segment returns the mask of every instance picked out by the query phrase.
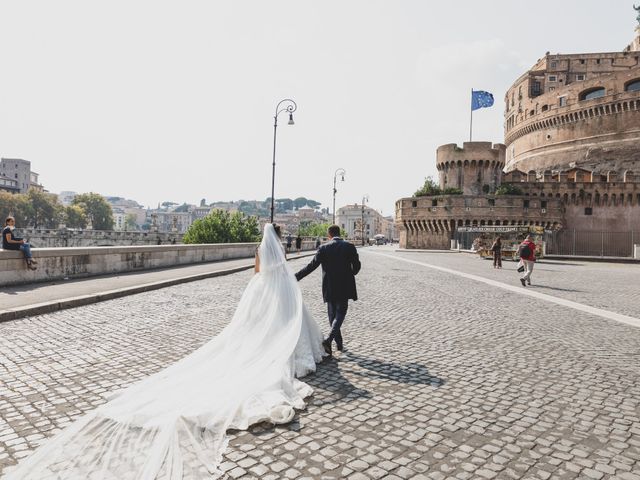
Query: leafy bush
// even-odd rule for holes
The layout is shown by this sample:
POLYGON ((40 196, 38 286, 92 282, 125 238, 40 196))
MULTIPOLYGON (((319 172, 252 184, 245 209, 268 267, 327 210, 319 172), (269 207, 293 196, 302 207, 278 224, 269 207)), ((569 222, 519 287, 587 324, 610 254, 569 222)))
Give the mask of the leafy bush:
POLYGON ((431 196, 440 195, 442 192, 440 188, 433 179, 434 178, 430 177, 426 177, 425 181, 422 187, 415 192, 413 196, 415 197, 426 196, 431 196))
POLYGON ((414 197, 426 196, 449 195, 460 195, 464 193, 461 189, 454 187, 449 187, 442 189, 437 185, 433 178, 429 176, 425 180, 424 185, 418 190, 414 193, 414 197))
POLYGON ((521 195, 523 194, 522 190, 518 187, 507 183, 508 184, 503 184, 498 187, 495 192, 496 195, 521 195))
POLYGON ((240 212, 235 212, 232 214, 227 211, 221 210, 214 210, 210 214, 203 218, 193 222, 183 237, 183 243, 187 244, 206 243, 221 243, 254 242, 258 241, 260 237, 259 225, 256 217, 246 216, 240 212))

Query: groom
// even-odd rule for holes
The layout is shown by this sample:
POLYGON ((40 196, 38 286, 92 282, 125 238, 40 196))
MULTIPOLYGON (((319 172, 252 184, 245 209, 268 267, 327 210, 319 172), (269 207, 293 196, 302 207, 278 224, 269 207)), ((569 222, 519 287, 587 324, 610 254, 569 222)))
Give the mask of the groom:
POLYGON ((343 351, 343 340, 340 329, 347 312, 349 299, 357 300, 355 277, 361 267, 356 247, 340 238, 340 227, 336 225, 331 225, 328 230, 329 242, 319 247, 312 261, 305 267, 295 274, 299 281, 322 264, 322 288, 323 298, 328 307, 328 316, 331 329, 329 336, 322 343, 323 347, 328 354, 332 354, 331 344, 335 339, 338 351, 343 351))

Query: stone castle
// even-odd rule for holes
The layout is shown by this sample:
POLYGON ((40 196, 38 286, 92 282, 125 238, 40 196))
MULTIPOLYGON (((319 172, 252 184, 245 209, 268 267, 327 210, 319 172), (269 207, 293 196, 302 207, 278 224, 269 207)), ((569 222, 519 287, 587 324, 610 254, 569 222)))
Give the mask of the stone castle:
POLYGON ((400 234, 400 247, 448 249, 458 227, 505 226, 534 226, 549 230, 573 229, 583 231, 640 231, 640 26, 637 26, 635 40, 620 53, 548 54, 514 82, 505 95, 505 143, 465 142, 462 146, 447 144, 437 148, 436 161, 440 188, 459 188, 463 194, 403 198, 396 202, 396 218, 400 234), (509 192, 518 194, 495 195, 496 190, 502 185, 497 193, 509 192))

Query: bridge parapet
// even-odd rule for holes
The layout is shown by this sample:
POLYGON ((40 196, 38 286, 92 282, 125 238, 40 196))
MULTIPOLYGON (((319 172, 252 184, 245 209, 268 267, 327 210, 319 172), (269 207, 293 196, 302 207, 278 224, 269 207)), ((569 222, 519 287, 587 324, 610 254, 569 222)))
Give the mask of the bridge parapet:
MULTIPOLYGON (((33 254, 38 263, 37 271, 27 270, 22 252, 4 250, 0 250, 0 286, 16 285, 74 278, 80 278, 100 275, 139 271, 242 258, 254 258, 257 243, 227 243, 223 244, 156 245, 117 247, 52 248, 34 249, 33 254)), ((305 240, 302 246, 303 250, 315 249, 315 241, 305 240)))

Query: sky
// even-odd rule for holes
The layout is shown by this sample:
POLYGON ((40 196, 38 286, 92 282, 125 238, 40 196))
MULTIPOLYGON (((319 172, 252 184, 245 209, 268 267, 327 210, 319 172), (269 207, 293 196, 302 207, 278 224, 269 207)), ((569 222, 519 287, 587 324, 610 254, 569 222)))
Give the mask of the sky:
POLYGON ((439 145, 469 141, 470 89, 490 91, 496 99, 493 107, 474 111, 473 140, 503 142, 504 93, 514 81, 548 51, 555 53, 620 51, 632 40, 636 23, 632 0, 483 0, 436 1, 420 0, 192 0, 28 1, 0 0, 0 157, 28 159, 48 191, 90 192, 129 198, 151 208, 164 201, 182 203, 266 199, 271 193, 274 112, 279 101, 289 97, 297 103, 293 127, 283 113, 278 118, 275 185, 275 198, 307 196, 331 208, 334 171, 346 169, 345 181, 337 183, 336 206, 359 203, 368 195, 368 205, 388 216, 394 213, 395 200, 413 195, 427 176, 436 176, 435 151, 439 145))

